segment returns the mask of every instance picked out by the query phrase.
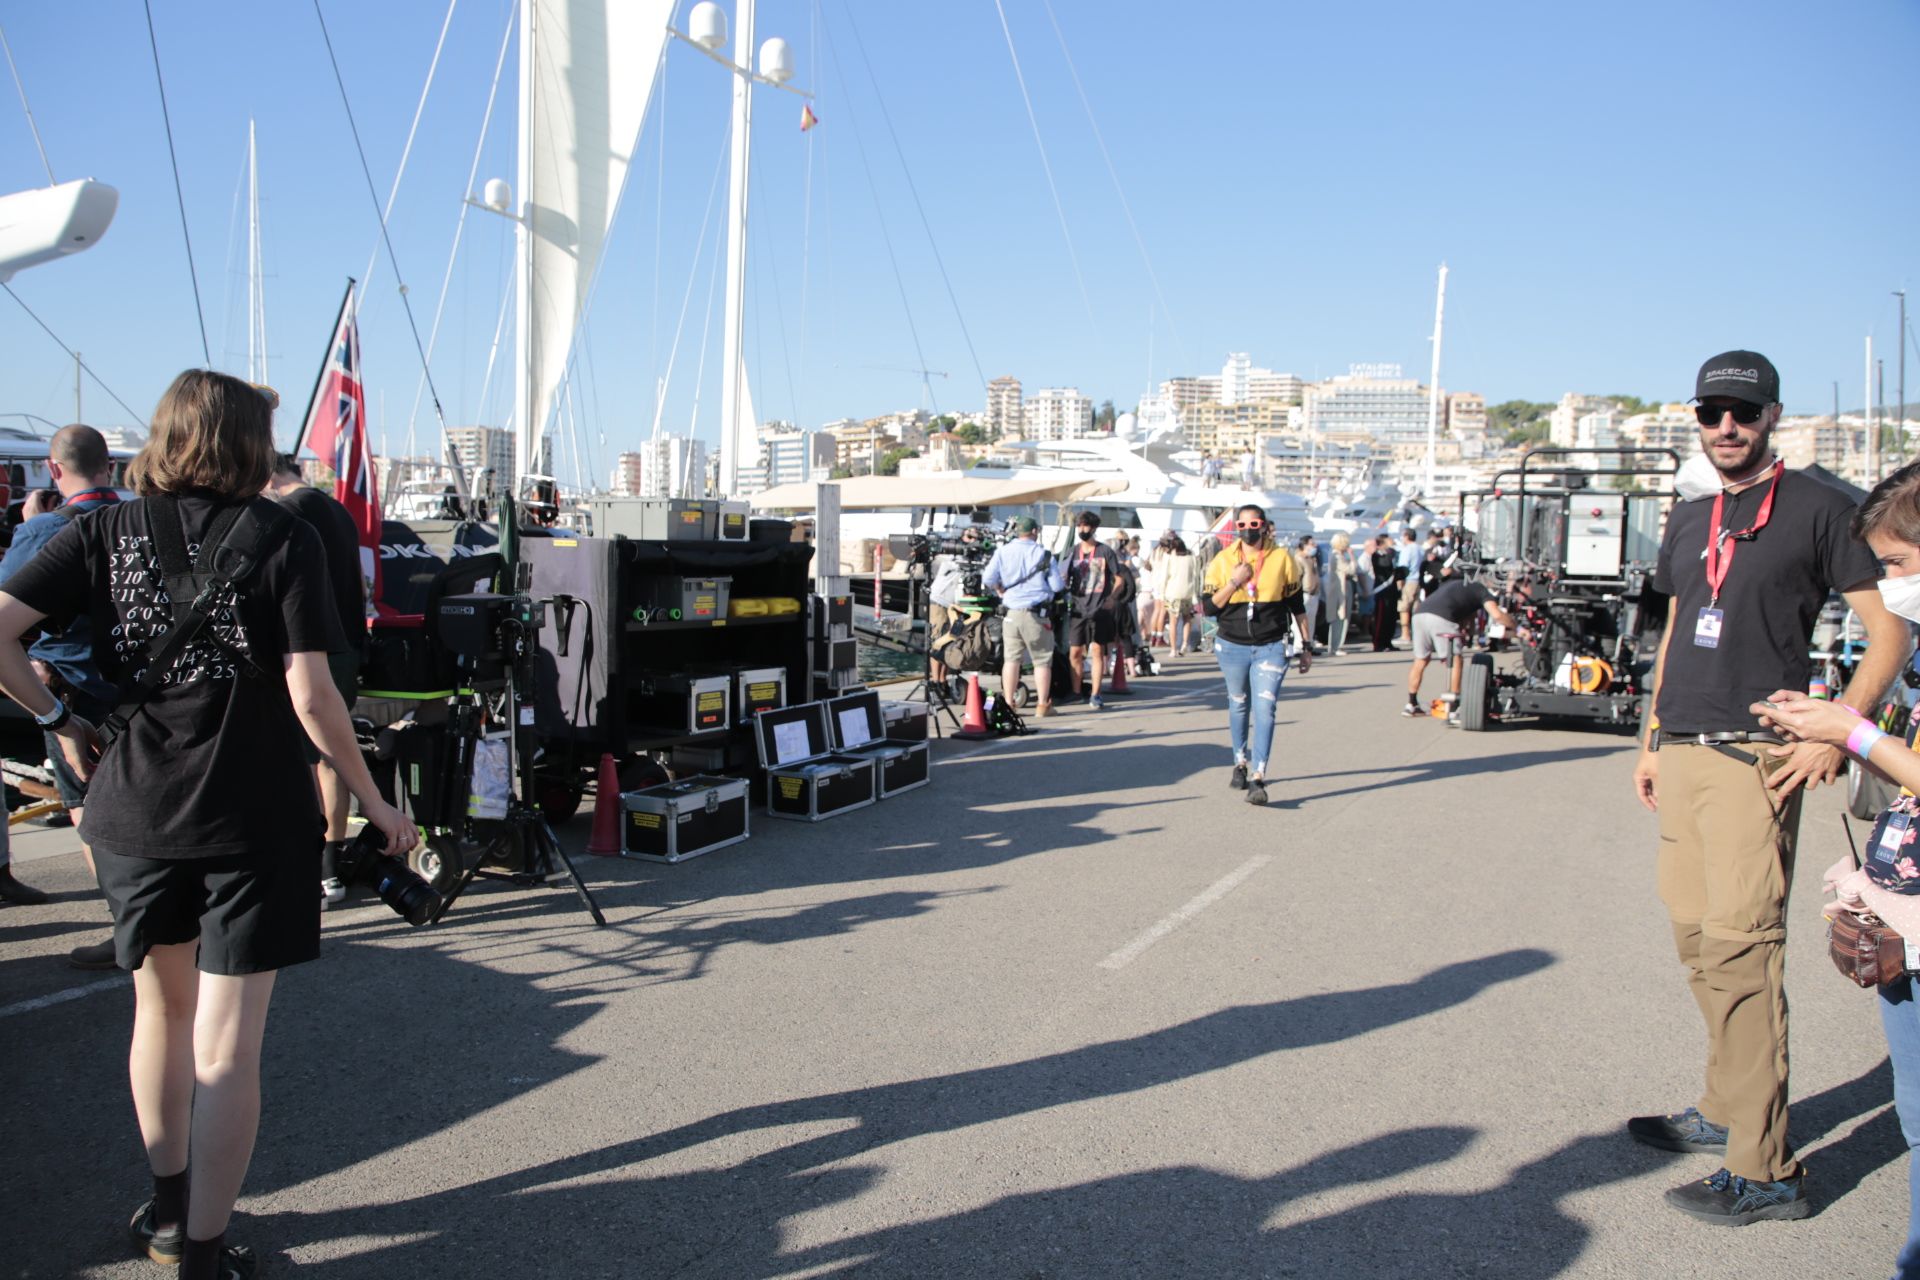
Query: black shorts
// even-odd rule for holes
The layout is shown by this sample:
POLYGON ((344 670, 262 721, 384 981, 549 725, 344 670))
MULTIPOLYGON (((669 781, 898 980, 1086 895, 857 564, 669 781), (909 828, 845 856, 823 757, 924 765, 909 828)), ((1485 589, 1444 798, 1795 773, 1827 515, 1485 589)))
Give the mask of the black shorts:
POLYGON ((1084 647, 1095 644, 1104 646, 1113 642, 1116 636, 1116 620, 1111 611, 1102 610, 1087 614, 1076 614, 1070 620, 1068 630, 1068 647, 1084 647))
POLYGON ((320 841, 316 839, 262 853, 199 859, 150 859, 93 851, 98 880, 113 915, 116 962, 121 969, 138 970, 151 947, 199 941, 198 968, 207 974, 236 975, 273 971, 318 957, 322 902, 320 892, 320 841))

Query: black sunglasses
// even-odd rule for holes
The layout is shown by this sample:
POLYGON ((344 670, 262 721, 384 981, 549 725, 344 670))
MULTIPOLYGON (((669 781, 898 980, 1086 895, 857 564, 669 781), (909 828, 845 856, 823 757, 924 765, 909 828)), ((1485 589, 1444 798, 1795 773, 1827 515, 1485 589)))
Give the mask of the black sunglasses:
POLYGON ((1738 424, 1749 426, 1758 422, 1765 412, 1765 406, 1742 401, 1730 407, 1724 408, 1701 404, 1695 410, 1697 421, 1703 426, 1710 427, 1719 426, 1724 413, 1731 413, 1738 424))

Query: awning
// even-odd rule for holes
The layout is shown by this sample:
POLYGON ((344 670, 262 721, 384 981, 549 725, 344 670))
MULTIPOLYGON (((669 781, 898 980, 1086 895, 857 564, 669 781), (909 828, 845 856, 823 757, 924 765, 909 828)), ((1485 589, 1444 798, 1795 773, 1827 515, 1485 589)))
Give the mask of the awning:
MULTIPOLYGON (((1123 477, 1067 472, 1019 480, 977 479, 957 472, 947 476, 858 477, 832 482, 839 491, 842 511, 947 507, 1027 506, 1036 503, 1072 503, 1125 489, 1123 477)), ((770 488, 750 497, 751 506, 760 511, 812 511, 816 501, 816 484, 794 483, 770 488)))

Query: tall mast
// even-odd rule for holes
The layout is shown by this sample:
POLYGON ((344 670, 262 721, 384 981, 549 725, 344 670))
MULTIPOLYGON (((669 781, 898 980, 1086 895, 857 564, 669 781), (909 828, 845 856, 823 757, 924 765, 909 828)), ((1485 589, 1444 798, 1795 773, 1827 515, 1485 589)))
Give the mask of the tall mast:
MULTIPOLYGON (((534 471, 530 454, 538 425, 534 420, 535 381, 531 368, 534 302, 531 284, 533 244, 531 221, 539 196, 532 188, 534 169, 532 160, 533 100, 536 85, 535 68, 535 3, 531 0, 521 0, 518 57, 517 194, 520 200, 516 220, 514 390, 511 413, 514 445, 514 465, 518 471, 534 471)), ((496 493, 514 493, 512 477, 496 477, 496 493)))
MULTIPOLYGON (((746 230, 751 132, 751 81, 745 74, 734 76, 722 376, 719 496, 731 497, 737 489, 743 425, 737 421, 743 401, 744 362, 742 357, 744 322, 744 297, 747 244, 746 230)), ((736 8, 736 60, 738 67, 752 69, 754 49, 754 0, 738 0, 736 8)))
POLYGON ((1430 381, 1428 434, 1423 499, 1429 503, 1433 501, 1436 459, 1445 292, 1448 269, 1444 263, 1439 267, 1435 320, 1432 338, 1432 360, 1430 381))
POLYGON ((250 118, 248 152, 249 196, 248 268, 248 380, 256 384, 268 384, 267 352, 265 327, 263 258, 259 209, 259 190, 255 122, 250 118))

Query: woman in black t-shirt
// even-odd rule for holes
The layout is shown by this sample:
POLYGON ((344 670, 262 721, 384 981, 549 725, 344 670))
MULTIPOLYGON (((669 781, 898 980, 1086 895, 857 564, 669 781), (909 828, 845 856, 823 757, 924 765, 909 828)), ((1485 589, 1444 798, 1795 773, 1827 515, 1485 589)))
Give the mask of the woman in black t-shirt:
POLYGON ((182 1280, 252 1276, 252 1253, 225 1245, 224 1233, 248 1163, 258 1123, 260 1045, 277 969, 318 955, 321 818, 303 747, 309 737, 340 775, 392 852, 403 853, 419 840, 412 823, 378 796, 326 662, 340 638, 317 535, 298 520, 230 603, 219 606, 108 749, 37 680, 16 640, 44 617, 91 616, 102 673, 128 689, 172 625, 172 610, 154 541, 155 522, 175 510, 191 555, 221 511, 261 499, 273 456, 271 403, 251 385, 223 374, 191 369, 177 378, 156 407, 149 442, 128 471, 140 501, 103 507, 74 519, 0 591, 0 689, 58 734, 75 770, 92 777, 84 829, 114 918, 117 961, 133 972, 137 1001, 129 1065, 136 1113, 154 1175, 154 1196, 129 1225, 137 1249, 161 1263, 180 1263, 182 1280))

